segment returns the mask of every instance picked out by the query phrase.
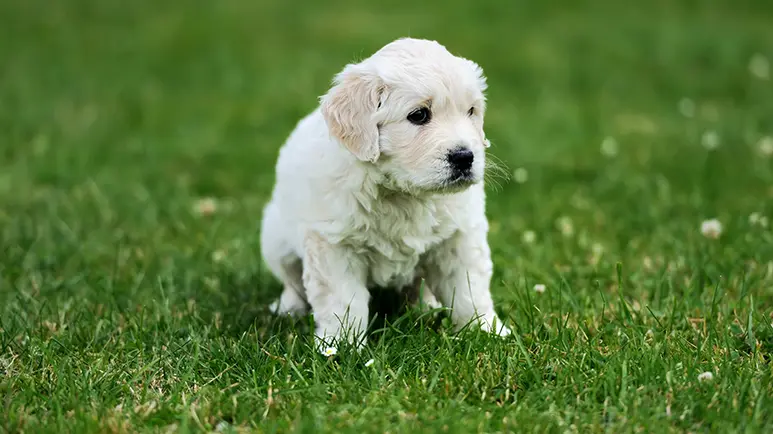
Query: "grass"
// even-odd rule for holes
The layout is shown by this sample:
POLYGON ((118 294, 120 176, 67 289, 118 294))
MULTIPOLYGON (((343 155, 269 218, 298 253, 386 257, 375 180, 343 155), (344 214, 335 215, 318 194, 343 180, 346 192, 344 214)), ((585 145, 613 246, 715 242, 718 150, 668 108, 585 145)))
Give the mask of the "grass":
POLYGON ((0 3, 0 313, 0 431, 13 432, 415 432, 771 432, 773 428, 773 231, 749 220, 752 213, 773 217, 773 162, 757 149, 762 137, 773 135, 773 87, 763 68, 773 56, 773 8, 767 1, 666 1, 444 2, 277 1, 157 2, 7 0, 0 3), (365 56, 398 36, 433 37, 485 67, 490 86, 487 128, 494 156, 522 179, 490 186, 488 208, 496 273, 491 286, 498 307, 517 333, 503 342, 470 331, 455 339, 443 317, 384 311, 361 355, 342 348, 336 358, 324 359, 310 347, 310 318, 294 322, 269 316, 266 306, 281 289, 262 267, 257 243, 259 215, 273 183, 273 163, 282 141, 346 62, 365 56), (701 221, 717 217, 725 229, 717 240, 701 235, 701 221), (207 196, 218 200, 215 213, 199 216, 194 205, 207 196), (714 133, 720 142, 714 150, 701 145, 714 133), (702 372, 712 372, 713 380, 698 381, 702 372), (531 230, 535 242, 522 241, 531 230))

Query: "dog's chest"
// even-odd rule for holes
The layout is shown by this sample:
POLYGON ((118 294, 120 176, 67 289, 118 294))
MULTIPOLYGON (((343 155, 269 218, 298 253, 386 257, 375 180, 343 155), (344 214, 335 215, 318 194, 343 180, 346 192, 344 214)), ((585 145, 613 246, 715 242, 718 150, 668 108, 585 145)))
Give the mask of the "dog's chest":
POLYGON ((410 284, 416 276, 422 255, 448 238, 456 231, 457 227, 452 217, 452 213, 444 203, 433 201, 422 202, 398 198, 383 199, 371 207, 370 211, 360 214, 355 225, 359 230, 353 235, 359 251, 364 255, 369 267, 369 284, 382 287, 402 287, 410 284))

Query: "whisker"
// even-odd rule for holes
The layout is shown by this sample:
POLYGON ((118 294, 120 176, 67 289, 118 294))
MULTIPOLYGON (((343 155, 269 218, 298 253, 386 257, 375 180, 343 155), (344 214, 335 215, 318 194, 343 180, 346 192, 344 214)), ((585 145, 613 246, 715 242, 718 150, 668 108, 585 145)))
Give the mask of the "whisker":
POLYGON ((491 179, 492 180, 496 179, 501 180, 505 182, 509 181, 510 177, 510 173, 507 169, 507 165, 502 160, 495 156, 491 155, 487 155, 487 159, 484 168, 484 176, 487 180, 491 179))
POLYGON ((484 175, 484 180, 486 181, 486 185, 490 187, 493 191, 498 192, 502 191, 503 187, 501 183, 495 178, 489 177, 485 177, 484 175))

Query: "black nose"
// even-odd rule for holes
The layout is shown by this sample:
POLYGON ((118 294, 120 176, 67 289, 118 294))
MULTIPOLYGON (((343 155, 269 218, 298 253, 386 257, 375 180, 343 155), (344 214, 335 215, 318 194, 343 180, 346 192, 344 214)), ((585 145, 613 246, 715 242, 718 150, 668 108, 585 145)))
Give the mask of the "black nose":
POLYGON ((466 173, 470 171, 474 158, 474 154, 470 149, 466 148, 459 148, 450 152, 447 157, 448 161, 455 172, 460 173, 466 173))

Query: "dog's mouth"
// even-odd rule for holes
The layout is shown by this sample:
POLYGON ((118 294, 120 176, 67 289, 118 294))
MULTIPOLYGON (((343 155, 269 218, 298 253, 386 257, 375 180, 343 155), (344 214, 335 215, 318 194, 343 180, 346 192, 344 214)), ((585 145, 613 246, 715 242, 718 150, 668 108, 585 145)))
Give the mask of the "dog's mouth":
POLYGON ((416 195, 431 194, 451 194, 461 192, 482 180, 471 171, 464 172, 448 173, 440 179, 434 179, 430 182, 411 183, 399 182, 387 173, 384 176, 384 181, 381 185, 388 189, 416 195))
POLYGON ((470 170, 465 172, 461 172, 455 173, 449 177, 448 184, 466 183, 474 183, 475 179, 470 170))
POLYGON ((449 192, 457 192, 463 190, 477 182, 477 180, 470 170, 465 172, 461 172, 453 173, 441 186, 441 190, 449 192))

